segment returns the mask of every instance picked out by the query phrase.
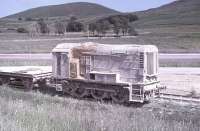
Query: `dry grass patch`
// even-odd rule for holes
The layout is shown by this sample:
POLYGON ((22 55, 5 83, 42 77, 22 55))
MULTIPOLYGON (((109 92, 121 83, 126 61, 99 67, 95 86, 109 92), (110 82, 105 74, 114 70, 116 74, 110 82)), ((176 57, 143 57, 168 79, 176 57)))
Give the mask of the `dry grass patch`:
POLYGON ((139 131, 189 131, 187 130, 198 131, 200 123, 194 123, 192 117, 187 118, 188 122, 181 117, 176 119, 168 114, 173 113, 166 108, 173 108, 165 105, 158 108, 156 107, 161 105, 159 104, 152 104, 146 105, 140 108, 132 107, 128 107, 120 105, 107 104, 103 103, 88 101, 78 100, 76 99, 45 95, 40 93, 27 92, 15 91, 1 86, 0 93, 0 131, 7 131, 9 130, 14 131, 48 131, 52 130, 61 131, 132 131, 130 130, 139 131))

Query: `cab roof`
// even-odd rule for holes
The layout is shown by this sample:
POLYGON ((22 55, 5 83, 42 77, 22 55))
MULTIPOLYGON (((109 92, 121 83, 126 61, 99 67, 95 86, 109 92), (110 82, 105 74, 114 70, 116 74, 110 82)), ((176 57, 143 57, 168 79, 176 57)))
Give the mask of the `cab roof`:
POLYGON ((89 48, 93 49, 93 51, 92 53, 102 54, 115 53, 126 53, 131 54, 133 52, 158 52, 158 48, 156 46, 152 45, 143 45, 125 44, 121 45, 117 44, 103 44, 91 42, 86 42, 84 43, 65 43, 59 44, 51 51, 54 52, 65 52, 67 53, 71 51, 72 49, 77 48, 89 48))

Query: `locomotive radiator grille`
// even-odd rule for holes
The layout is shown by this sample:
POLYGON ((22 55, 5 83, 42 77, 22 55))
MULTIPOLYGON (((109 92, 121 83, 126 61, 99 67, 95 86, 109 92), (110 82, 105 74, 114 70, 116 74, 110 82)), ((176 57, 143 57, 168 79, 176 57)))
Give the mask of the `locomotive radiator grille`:
POLYGON ((139 64, 140 68, 144 68, 144 53, 142 52, 141 51, 140 55, 139 59, 140 58, 139 64))

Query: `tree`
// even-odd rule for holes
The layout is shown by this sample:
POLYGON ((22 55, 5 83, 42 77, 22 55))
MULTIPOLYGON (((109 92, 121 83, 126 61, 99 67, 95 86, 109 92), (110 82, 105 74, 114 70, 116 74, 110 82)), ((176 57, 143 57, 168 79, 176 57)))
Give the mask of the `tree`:
POLYGON ((69 21, 67 25, 66 30, 68 32, 80 32, 84 30, 84 25, 82 23, 78 22, 77 23, 77 18, 74 16, 72 16, 69 21))
POLYGON ((80 32, 84 30, 84 25, 80 22, 75 22, 76 32, 80 32))
POLYGON ((44 34, 49 33, 49 29, 48 26, 43 19, 41 19, 36 23, 38 24, 40 33, 44 34))
POLYGON ((96 23, 90 23, 88 28, 89 32, 91 32, 93 35, 94 37, 96 29, 97 28, 96 23))
POLYGON ((64 24, 60 22, 56 22, 55 25, 55 33, 58 34, 64 34, 65 32, 65 28, 64 24))
POLYGON ((118 38, 120 31, 121 26, 120 28, 120 26, 121 24, 117 22, 117 23, 114 24, 113 31, 116 35, 118 38))
POLYGON ((120 23, 120 27, 122 31, 123 36, 128 32, 129 26, 129 22, 128 18, 124 17, 122 17, 120 23))
POLYGON ((96 31, 98 35, 99 37, 101 33, 102 33, 101 24, 100 22, 99 22, 94 23, 96 24, 96 31))
POLYGON ((109 25, 111 24, 106 20, 105 20, 101 22, 101 33, 104 35, 108 32, 106 31, 110 29, 110 27, 109 25))
POLYGON ((128 14, 127 16, 129 20, 129 22, 131 22, 135 21, 139 19, 137 15, 132 14, 128 14))
POLYGON ((120 23, 120 18, 117 14, 116 16, 111 16, 107 18, 110 24, 111 24, 115 25, 117 22, 120 23))
POLYGON ((129 28, 129 25, 127 24, 123 24, 122 27, 122 33, 124 37, 127 33, 129 28))
POLYGON ((100 34, 104 35, 108 32, 106 31, 109 30, 109 22, 106 20, 101 20, 97 22, 96 23, 96 30, 99 36, 100 34))
POLYGON ((84 30, 84 25, 82 23, 74 21, 70 21, 67 25, 66 31, 69 32, 80 32, 84 30))
POLYGON ((37 22, 34 22, 28 26, 28 30, 29 34, 31 37, 39 35, 40 31, 40 28, 37 22))

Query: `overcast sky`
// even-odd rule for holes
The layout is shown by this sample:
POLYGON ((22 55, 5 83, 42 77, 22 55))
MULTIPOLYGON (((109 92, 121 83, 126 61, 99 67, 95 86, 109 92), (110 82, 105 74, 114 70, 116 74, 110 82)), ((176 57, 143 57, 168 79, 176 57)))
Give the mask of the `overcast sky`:
POLYGON ((88 2, 97 3, 116 10, 123 12, 129 12, 145 10, 151 8, 159 7, 160 6, 174 1, 176 0, 1 0, 0 9, 0 17, 6 16, 9 15, 22 11, 35 7, 43 6, 47 5, 51 5, 67 3, 74 2, 88 2))

